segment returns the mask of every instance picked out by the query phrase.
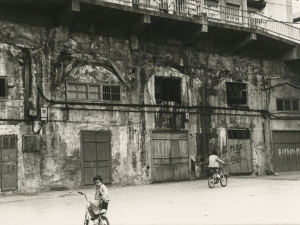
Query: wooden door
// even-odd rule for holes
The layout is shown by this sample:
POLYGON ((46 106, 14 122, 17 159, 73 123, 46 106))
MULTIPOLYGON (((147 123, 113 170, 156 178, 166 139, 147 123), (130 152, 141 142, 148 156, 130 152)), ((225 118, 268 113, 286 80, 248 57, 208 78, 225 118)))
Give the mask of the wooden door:
POLYGON ((93 177, 96 175, 101 175, 103 179, 103 183, 107 184, 111 183, 111 157, 110 140, 110 136, 109 132, 83 132, 82 136, 83 144, 83 181, 84 185, 93 185, 93 177))
POLYGON ((300 131, 273 131, 273 150, 274 170, 277 172, 285 172, 300 171, 300 131))
POLYGON ((10 191, 17 190, 18 188, 18 176, 17 157, 17 153, 16 136, 0 136, 0 173, 1 191, 10 191))
POLYGON ((229 155, 230 167, 229 165, 230 173, 236 174, 241 173, 249 173, 253 172, 252 159, 250 144, 250 135, 249 131, 243 130, 229 130, 228 133, 228 142, 227 146, 229 155))
POLYGON ((178 133, 164 132, 156 133, 154 132, 152 136, 153 146, 153 168, 152 179, 154 182, 161 181, 169 181, 184 180, 189 179, 189 163, 188 138, 187 133, 178 133))

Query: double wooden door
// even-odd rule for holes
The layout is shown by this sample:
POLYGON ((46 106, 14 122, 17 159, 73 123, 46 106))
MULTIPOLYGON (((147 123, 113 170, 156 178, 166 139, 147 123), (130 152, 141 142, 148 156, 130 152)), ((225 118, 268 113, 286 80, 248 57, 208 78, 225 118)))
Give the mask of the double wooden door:
POLYGON ((153 160, 152 181, 156 182, 186 180, 190 178, 189 160, 188 137, 188 132, 152 132, 152 148, 153 160))
POLYGON ((93 177, 96 175, 101 175, 103 179, 103 183, 107 184, 111 183, 111 159, 110 136, 110 132, 98 132, 87 131, 83 132, 82 131, 83 161, 82 159, 83 167, 82 165, 83 183, 85 185, 93 185, 93 177))

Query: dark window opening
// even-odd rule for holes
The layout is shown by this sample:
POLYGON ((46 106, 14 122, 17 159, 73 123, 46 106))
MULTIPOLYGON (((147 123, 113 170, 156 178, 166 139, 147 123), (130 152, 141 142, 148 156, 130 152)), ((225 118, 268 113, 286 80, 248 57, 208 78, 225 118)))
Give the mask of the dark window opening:
POLYGON ((284 107, 283 109, 283 100, 277 99, 277 110, 279 111, 283 111, 284 107))
POLYGON ((228 139, 237 139, 241 140, 246 139, 250 139, 250 131, 248 130, 228 130, 228 139))
POLYGON ((226 82, 227 102, 227 104, 230 105, 247 105, 247 84, 243 83, 226 82))
POLYGON ((120 101, 120 87, 118 86, 105 86, 107 85, 103 86, 103 100, 118 101, 120 101))
POLYGON ((299 109, 299 100, 292 100, 292 110, 294 111, 298 111, 299 109))
POLYGON ((0 97, 5 97, 6 95, 6 82, 5 78, 0 78, 0 97))
POLYGON ((159 103, 163 101, 170 101, 178 103, 181 103, 181 80, 177 78, 169 78, 155 77, 155 98, 157 103, 159 103))
POLYGON ((15 137, 9 136, 4 136, 2 139, 2 148, 4 149, 8 149, 15 148, 16 146, 16 142, 15 144, 16 140, 15 137))
POLYGON ((284 102, 285 110, 290 111, 291 109, 291 100, 284 100, 284 102))
POLYGON ((277 110, 280 111, 299 111, 299 100, 295 99, 277 99, 277 110))

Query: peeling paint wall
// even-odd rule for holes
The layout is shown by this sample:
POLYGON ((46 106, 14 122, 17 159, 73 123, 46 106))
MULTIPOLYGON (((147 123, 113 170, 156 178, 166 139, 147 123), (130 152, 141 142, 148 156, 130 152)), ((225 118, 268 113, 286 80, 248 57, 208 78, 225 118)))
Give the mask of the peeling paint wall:
POLYGON ((184 122, 183 130, 188 132, 189 160, 194 167, 193 176, 204 177, 208 154, 215 149, 226 159, 228 129, 248 129, 251 133, 251 149, 254 173, 263 174, 272 169, 271 159, 271 130, 277 127, 286 128, 294 123, 282 122, 272 123, 259 112, 251 111, 239 111, 235 109, 221 109, 227 107, 226 96, 226 82, 247 82, 247 96, 249 108, 253 110, 268 109, 269 103, 274 104, 263 87, 268 84, 268 79, 294 75, 284 63, 264 56, 259 50, 252 50, 242 57, 230 51, 230 46, 213 40, 205 40, 198 43, 192 48, 170 43, 168 37, 148 39, 142 36, 139 41, 138 49, 131 49, 129 39, 122 36, 111 36, 99 34, 92 34, 82 31, 60 28, 51 29, 10 22, 0 22, 0 69, 0 76, 7 77, 8 89, 7 99, 0 101, 0 114, 2 119, 16 119, 11 121, 0 120, 0 135, 16 134, 18 141, 18 191, 30 192, 79 188, 83 186, 82 176, 82 154, 81 131, 108 131, 110 135, 112 185, 136 185, 152 183, 152 131, 156 129, 154 109, 141 106, 145 104, 156 104, 155 95, 155 76, 181 78, 181 99, 184 105, 204 107, 189 111, 189 120, 184 122), (68 99, 66 95, 66 82, 77 82, 102 83, 120 85, 122 104, 140 104, 139 107, 84 105, 67 105, 62 103, 68 99), (24 152, 23 135, 35 135, 40 137, 39 151, 31 152, 24 152), (40 123, 40 108, 48 108, 46 121, 40 123), (60 32, 68 34, 64 38, 60 39, 60 32), (39 87, 46 99, 37 93, 39 87), (58 104, 50 103, 47 99, 61 103, 58 104), (220 107, 213 110, 208 107, 220 107), (29 115, 29 110, 33 110, 33 114, 29 115))

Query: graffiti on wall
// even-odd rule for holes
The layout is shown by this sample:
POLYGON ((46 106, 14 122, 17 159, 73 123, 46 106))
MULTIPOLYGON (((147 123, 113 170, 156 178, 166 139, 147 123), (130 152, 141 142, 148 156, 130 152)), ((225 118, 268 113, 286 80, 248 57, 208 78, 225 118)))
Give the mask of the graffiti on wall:
POLYGON ((291 149, 287 148, 283 148, 285 149, 278 149, 278 154, 279 156, 286 155, 299 155, 300 153, 300 148, 291 149))
POLYGON ((241 158, 240 153, 243 148, 243 145, 241 144, 236 144, 234 145, 230 145, 230 151, 232 155, 231 158, 231 164, 236 164, 241 163, 241 158))
POLYGON ((253 143, 253 147, 254 151, 256 154, 257 155, 262 155, 265 151, 264 147, 264 143, 262 141, 256 142, 254 141, 253 143))

